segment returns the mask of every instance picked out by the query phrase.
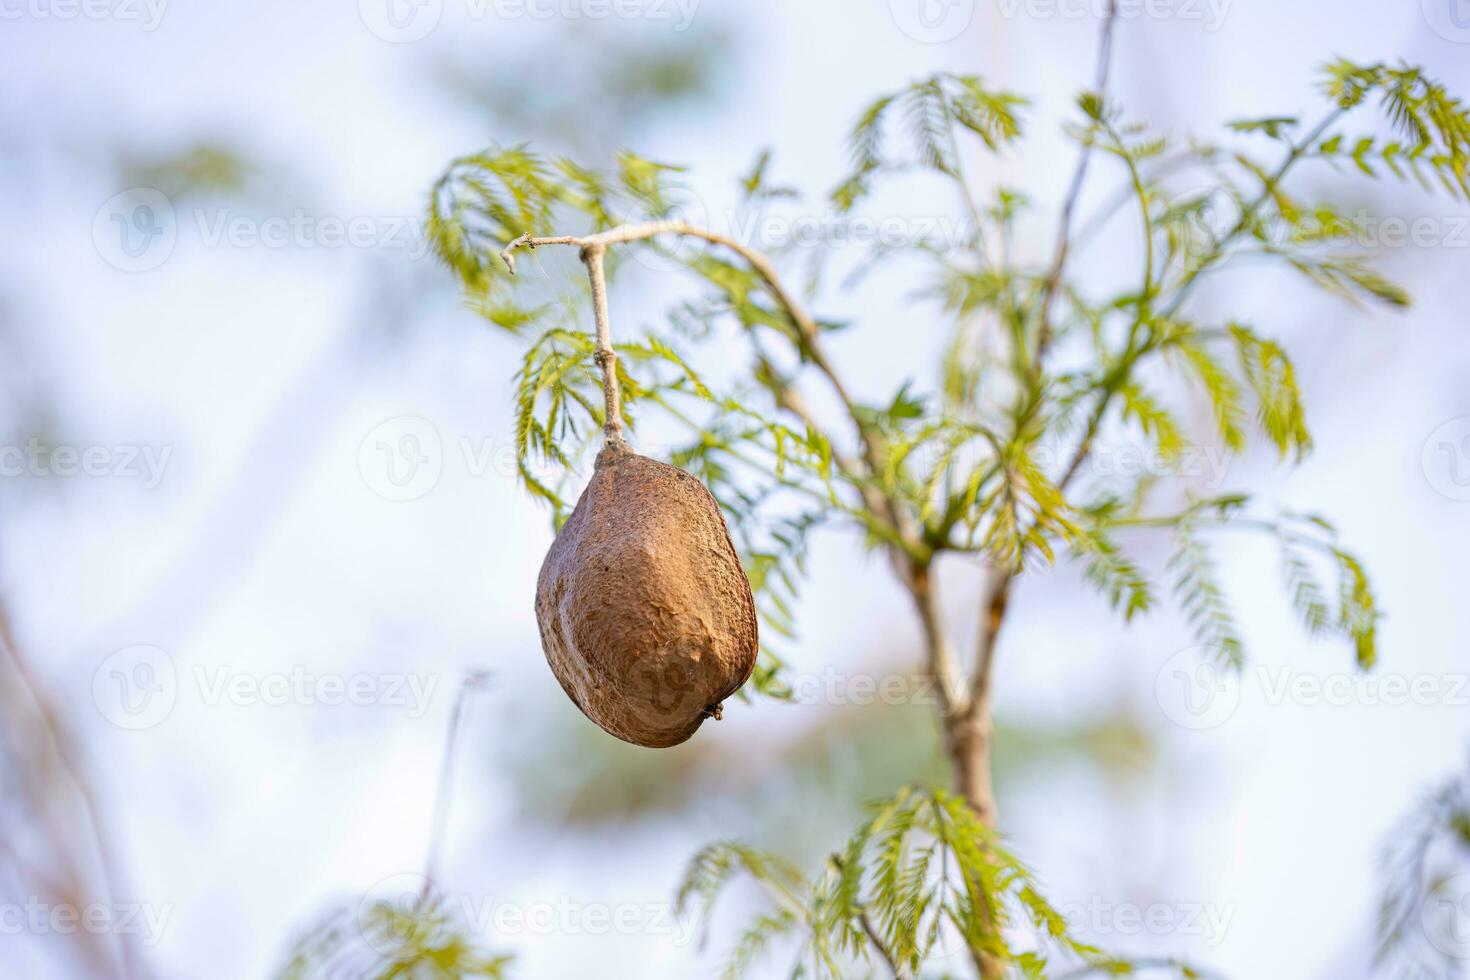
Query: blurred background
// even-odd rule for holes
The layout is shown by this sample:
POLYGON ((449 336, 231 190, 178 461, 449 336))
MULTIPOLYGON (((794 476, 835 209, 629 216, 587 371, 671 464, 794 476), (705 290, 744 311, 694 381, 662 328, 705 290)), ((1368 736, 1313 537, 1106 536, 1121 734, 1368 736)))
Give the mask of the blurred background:
MULTIPOLYGON (((867 703, 829 676, 913 671, 919 638, 887 568, 847 535, 819 536, 798 610, 797 703, 735 704, 687 745, 654 754, 615 742, 586 722, 560 691, 541 656, 531 601, 551 519, 515 482, 511 389, 520 343, 462 308, 454 281, 431 257, 421 224, 429 187, 456 154, 521 141, 601 167, 622 146, 690 168, 686 179, 718 228, 758 152, 771 146, 777 179, 821 194, 843 169, 852 118, 874 95, 941 68, 976 73, 1035 99, 1023 153, 972 162, 978 182, 1023 187, 1042 207, 1016 247, 1043 256, 1075 154, 1061 131, 1075 92, 1089 83, 1101 4, 987 1, 440 0, 230 4, 200 0, 0 0, 0 607, 6 639, 0 689, 0 976, 262 977, 284 968, 299 937, 423 871, 451 714, 464 694, 438 887, 484 913, 477 938, 522 977, 715 975, 757 897, 736 891, 705 935, 671 910, 684 862, 704 842, 733 837, 777 849, 810 868, 847 835, 863 801, 936 769, 928 705, 867 703), (49 914, 65 906, 94 909, 94 929, 49 914)), ((1385 268, 1415 295, 1408 313, 1359 310, 1271 280, 1233 280, 1197 300, 1283 336, 1298 365, 1318 450, 1294 472, 1264 453, 1234 462, 1221 483, 1332 516, 1374 573, 1386 614, 1379 676, 1402 680, 1407 697, 1355 678, 1346 651, 1307 639, 1292 623, 1269 550, 1242 540, 1223 565, 1254 661, 1201 712, 1170 695, 1190 634, 1169 610, 1125 630, 1067 566, 1025 580, 997 671, 1004 831, 1087 936, 1122 952, 1182 956, 1231 977, 1370 977, 1384 845, 1402 816, 1464 765, 1470 744, 1470 356, 1463 295, 1470 241, 1463 207, 1400 185, 1346 179, 1323 166, 1303 179, 1308 190, 1390 216, 1437 219, 1438 238, 1384 248, 1385 268)), ((1314 109, 1318 66, 1330 56, 1419 62, 1458 93, 1470 91, 1470 13, 1451 0, 1389 4, 1182 2, 1122 5, 1113 91, 1131 115, 1177 137, 1217 135, 1224 120, 1314 109)), ((880 279, 824 302, 823 313, 857 320, 832 346, 862 398, 885 399, 895 371, 927 380, 939 345, 901 283, 880 279)), ((657 324, 675 292, 660 270, 631 268, 613 289, 616 320, 657 324)), ((945 199, 919 185, 878 205, 894 214, 946 215, 945 199)), ((955 627, 970 636, 972 587, 949 588, 955 627)), ((528 256, 523 275, 563 274, 528 256)), ((756 974, 785 975, 779 955, 756 974)))

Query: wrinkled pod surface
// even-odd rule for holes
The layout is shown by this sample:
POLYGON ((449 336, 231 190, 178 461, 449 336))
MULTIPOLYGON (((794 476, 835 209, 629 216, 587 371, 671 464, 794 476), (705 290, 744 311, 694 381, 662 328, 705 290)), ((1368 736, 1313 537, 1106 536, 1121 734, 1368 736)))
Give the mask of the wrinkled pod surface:
POLYGON ((686 741, 707 717, 719 717, 721 703, 748 679, 756 661, 758 638, 754 598, 717 504, 705 486, 690 473, 634 453, 618 440, 599 451, 592 479, 548 552, 537 582, 536 611, 544 653, 562 688, 589 719, 621 740, 648 747, 667 747, 686 741))

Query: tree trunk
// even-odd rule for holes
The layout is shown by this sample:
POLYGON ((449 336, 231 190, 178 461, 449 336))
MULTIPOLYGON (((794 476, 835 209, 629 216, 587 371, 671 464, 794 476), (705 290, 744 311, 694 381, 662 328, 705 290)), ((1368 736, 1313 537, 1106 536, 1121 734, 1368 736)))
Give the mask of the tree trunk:
POLYGON ((950 758, 954 790, 964 797, 985 825, 993 831, 998 828, 998 813, 992 778, 993 727, 988 696, 974 702, 961 713, 943 719, 946 750, 950 758))
MULTIPOLYGON (((988 696, 967 705, 964 711, 944 718, 943 723, 946 749, 950 758, 954 790, 962 796, 988 829, 995 830, 998 825, 998 814, 992 778, 993 730, 988 696)), ((981 980, 1000 980, 1005 974, 1005 964, 999 959, 981 950, 972 950, 973 960, 981 980)), ((993 933, 999 928, 991 911, 991 896, 980 896, 976 907, 986 926, 987 933, 993 933)))
MULTIPOLYGON (((972 697, 967 697, 963 677, 950 677, 955 665, 940 616, 939 605, 927 564, 913 566, 906 580, 914 599, 924 632, 927 665, 941 693, 938 707, 945 751, 951 763, 953 790, 963 797, 988 829, 998 829, 998 813, 992 778, 993 731, 988 672, 972 697), (959 689, 951 687, 958 681, 959 689)), ((1001 980, 1005 975, 1005 962, 981 950, 971 949, 972 959, 981 980, 1001 980)), ((998 931, 988 895, 973 896, 989 935, 998 931)), ((992 642, 1005 609, 1003 596, 998 604, 991 601, 989 638, 992 642)))

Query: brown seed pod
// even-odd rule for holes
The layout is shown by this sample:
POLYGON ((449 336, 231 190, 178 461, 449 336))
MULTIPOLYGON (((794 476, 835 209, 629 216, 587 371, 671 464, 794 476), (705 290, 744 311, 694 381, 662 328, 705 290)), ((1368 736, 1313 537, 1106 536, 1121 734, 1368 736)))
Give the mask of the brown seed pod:
POLYGON ((754 599, 719 508, 704 484, 685 471, 634 453, 619 440, 611 440, 597 455, 594 476, 549 551, 538 578, 536 610, 545 656, 564 690, 590 720, 621 740, 648 747, 668 747, 686 741, 707 717, 720 718, 721 704, 749 678, 756 660, 758 640, 754 599))

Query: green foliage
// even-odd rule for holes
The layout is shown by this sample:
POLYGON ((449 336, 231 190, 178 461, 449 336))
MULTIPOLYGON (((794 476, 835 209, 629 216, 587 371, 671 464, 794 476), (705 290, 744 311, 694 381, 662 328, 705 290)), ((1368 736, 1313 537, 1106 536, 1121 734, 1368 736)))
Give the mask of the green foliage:
POLYGON ((1244 451, 1247 444, 1242 386, 1232 373, 1223 366, 1207 346, 1191 333, 1183 333, 1175 342, 1182 357, 1207 394, 1221 441, 1233 454, 1244 451))
MULTIPOLYGON (((1274 540, 1280 553, 1284 586, 1293 609, 1310 634, 1336 636, 1352 644, 1357 667, 1370 670, 1377 661, 1377 627, 1382 616, 1364 566, 1358 557, 1341 546, 1335 527, 1320 515, 1285 513, 1270 519, 1253 515, 1246 495, 1228 495, 1194 501, 1180 513, 1159 517, 1138 517, 1103 509, 1090 514, 1090 540, 1107 540, 1104 534, 1128 528, 1172 528, 1175 548, 1168 564, 1177 601, 1194 628, 1198 642, 1220 660, 1238 668, 1244 661, 1245 649, 1222 585, 1206 535, 1225 530, 1262 533, 1274 540), (1336 576, 1336 587, 1330 590, 1323 580, 1324 568, 1336 576)), ((1149 582, 1131 562, 1124 571, 1112 574, 1106 566, 1094 571, 1093 565, 1103 561, 1094 555, 1087 569, 1088 578, 1131 618, 1133 607, 1122 600, 1140 601, 1148 594, 1149 582)))
POLYGON ((800 196, 798 191, 788 186, 773 186, 767 182, 767 173, 771 160, 771 150, 765 149, 759 155, 753 165, 750 173, 741 179, 741 187, 745 201, 766 200, 782 198, 796 198, 800 196))
POLYGON ((450 909, 431 895, 401 902, 366 902, 358 908, 334 911, 300 935, 276 976, 277 980, 326 980, 348 976, 365 980, 457 980, 468 977, 502 980, 512 957, 489 954, 481 950, 450 909))
MULTIPOLYGON (((590 170, 565 157, 547 160, 523 145, 493 148, 456 159, 432 188, 425 229, 437 256, 459 277, 474 307, 500 325, 523 326, 541 321, 549 309, 511 304, 509 272, 499 254, 506 244, 522 234, 549 235, 555 222, 559 233, 580 233, 604 229, 621 222, 667 217, 686 201, 675 179, 681 169, 626 152, 619 155, 614 172, 606 174, 590 170)), ((632 247, 656 248, 646 243, 632 247)))
POLYGON ((879 174, 923 167, 955 180, 961 180, 959 129, 975 137, 992 152, 1018 139, 1023 131, 1019 111, 1028 101, 1012 93, 989 89, 979 76, 940 73, 874 100, 859 117, 849 139, 852 169, 832 193, 832 200, 842 211, 850 210, 872 190, 874 180, 879 174), (893 115, 901 115, 908 130, 911 154, 891 155, 888 151, 888 126, 893 115))
POLYGON ((1405 65, 1394 68, 1383 64, 1361 65, 1341 58, 1326 66, 1325 90, 1343 111, 1354 109, 1377 94, 1382 110, 1400 139, 1388 143, 1368 135, 1352 141, 1340 134, 1330 135, 1309 148, 1328 160, 1349 159, 1366 175, 1378 176, 1373 163, 1380 162, 1401 180, 1412 174, 1428 191, 1433 185, 1424 172, 1425 168, 1453 198, 1470 199, 1470 185, 1466 179, 1470 166, 1470 112, 1439 83, 1427 78, 1421 68, 1405 65))
POLYGON ((193 197, 226 196, 246 200, 269 197, 272 179, 281 176, 269 172, 239 148, 218 142, 197 141, 169 154, 140 157, 125 153, 118 162, 119 178, 122 183, 133 188, 151 188, 159 191, 176 203, 193 197))
POLYGON ((1212 556, 1200 538, 1193 520, 1179 522, 1175 531, 1175 552, 1169 563, 1174 576, 1174 590, 1183 611, 1194 626, 1198 640, 1215 656, 1233 666, 1239 667, 1244 662, 1244 647, 1223 590, 1217 579, 1217 568, 1212 556))
POLYGON ((1283 457, 1293 451, 1299 459, 1311 449, 1311 438, 1306 427, 1300 392, 1296 382, 1294 365, 1279 344, 1263 338, 1242 325, 1232 325, 1228 331, 1235 345, 1242 371, 1258 401, 1258 417, 1263 430, 1283 457))
POLYGON ((1119 545, 1103 531, 1095 531, 1089 538, 1091 549, 1085 553, 1085 573, 1088 581, 1106 596, 1113 608, 1121 612, 1127 622, 1135 616, 1149 611, 1155 603, 1153 588, 1142 569, 1126 556, 1119 545))
MULTIPOLYGON (((964 136, 980 151, 1001 151, 1021 138, 1024 100, 971 76, 939 74, 872 101, 851 132, 852 168, 833 198, 844 212, 856 208, 881 181, 924 170, 954 185, 972 227, 960 241, 883 244, 877 254, 906 251, 930 270, 928 295, 951 325, 934 392, 910 381, 874 406, 837 392, 850 429, 828 424, 807 405, 812 374, 833 376, 817 345, 831 323, 799 313, 768 273, 733 249, 710 245, 676 252, 657 237, 620 244, 608 254, 653 248, 682 267, 697 296, 680 299, 670 314, 673 332, 697 349, 680 351, 671 335, 618 336, 619 386, 628 427, 636 436, 647 416, 688 435, 666 443, 666 457, 703 478, 723 507, 759 600, 768 641, 755 689, 782 697, 780 642, 796 635, 795 604, 810 532, 820 527, 852 527, 867 544, 925 565, 945 551, 978 555, 1012 574, 1065 553, 1082 563, 1088 580, 1128 619, 1157 605, 1148 573, 1126 555, 1128 526, 1173 529, 1172 591, 1204 642, 1235 663, 1245 654, 1198 523, 1205 510, 1148 518, 1157 473, 1121 485, 1094 480, 1088 456, 1122 423, 1167 461, 1212 437, 1232 454, 1249 448, 1249 412, 1280 457, 1300 459, 1312 446, 1294 366, 1281 342, 1237 322, 1217 329, 1190 322, 1185 306, 1201 280, 1246 257, 1274 260, 1332 293, 1404 307, 1408 296, 1342 245, 1362 229, 1328 204, 1305 204, 1287 190, 1287 177, 1309 161, 1333 158, 1343 143, 1332 131, 1375 95, 1402 145, 1375 159, 1411 159, 1453 177, 1464 170, 1470 129, 1458 104, 1419 71, 1335 62, 1325 72, 1331 111, 1311 130, 1287 114, 1230 124, 1234 134, 1284 147, 1285 159, 1274 165, 1238 150, 1156 136, 1097 93, 1083 94, 1074 138, 1117 162, 1124 182, 1117 197, 1075 235, 1074 254, 1119 212, 1133 212, 1145 255, 1137 280, 1095 297, 1052 270, 1022 262, 1013 245, 1027 200, 1005 187, 981 207, 963 173, 964 136), (1215 425, 1208 437, 1190 432, 1165 396, 1182 382, 1204 394, 1215 425), (749 353, 743 381, 720 391, 695 364, 717 339, 724 377, 739 337, 749 353), (1043 452, 1071 434, 1078 446, 1055 467, 1043 452), (1054 374, 1047 355, 1064 349, 1069 370, 1054 374), (1194 173, 1196 191, 1173 191, 1181 173, 1194 173)), ((435 250, 463 281, 471 305, 496 325, 530 338, 516 378, 517 466, 527 491, 549 502, 558 525, 604 419, 592 339, 581 326, 586 293, 578 275, 558 295, 511 277, 498 251, 520 235, 580 234, 675 213, 683 199, 678 168, 624 152, 607 173, 517 147, 496 148, 457 159, 433 189, 428 224, 435 250)), ((1365 574, 1345 552, 1337 558, 1342 584, 1331 616, 1296 563, 1289 584, 1309 630, 1352 637, 1360 664, 1370 664, 1377 615, 1365 574)), ((740 183, 745 207, 777 207, 797 194, 770 179, 771 155, 765 151, 740 183)))
MULTIPOLYGON (((817 874, 808 878, 782 858, 729 841, 710 845, 694 856, 678 894, 679 908, 700 910, 707 930, 718 897, 736 878, 747 878, 760 887, 773 910, 759 914, 735 944, 722 975, 730 980, 745 975, 755 962, 783 940, 796 949, 794 975, 836 978, 874 975, 877 970, 911 978, 960 949, 965 958, 985 956, 1012 976, 1034 978, 1090 972, 1115 976, 1135 973, 1136 965, 1084 943, 1075 936, 1063 915, 1046 899, 1032 873, 980 821, 963 799, 941 790, 904 789, 894 797, 869 805, 869 818, 817 874)), ((1170 964, 1171 973, 1186 977, 1199 975, 1183 964, 1170 964)))
POLYGON ((1299 119, 1292 116, 1282 116, 1232 121, 1226 125, 1233 131, 1239 133, 1260 133, 1278 141, 1290 140, 1290 133, 1298 127, 1299 119))
POLYGON ((1364 669, 1372 668, 1377 662, 1377 626, 1382 614, 1377 610, 1375 597, 1362 561, 1339 545, 1335 528, 1322 517, 1315 515, 1288 515, 1285 519, 1272 528, 1280 544, 1286 586, 1294 607, 1307 629, 1315 634, 1330 633, 1344 637, 1353 643, 1357 664, 1364 669), (1336 574, 1335 605, 1326 588, 1316 576, 1315 565, 1326 562, 1336 574))
POLYGON ((1454 954, 1463 918, 1463 888, 1456 887, 1463 875, 1470 874, 1470 770, 1433 792, 1394 829, 1383 856, 1383 895, 1380 907, 1375 975, 1386 977, 1456 978, 1463 975, 1463 959, 1454 954), (1450 941, 1435 943, 1436 935, 1450 941))
POLYGON ((501 132, 536 132, 539 143, 564 145, 584 154, 627 141, 630 134, 653 130, 672 110, 709 109, 723 92, 732 61, 732 38, 720 24, 703 21, 696 34, 667 32, 602 36, 592 44, 574 19, 551 24, 555 36, 529 45, 509 45, 489 59, 476 47, 435 60, 434 74, 447 94, 470 109, 478 126, 489 117, 501 132), (540 84, 548 50, 574 50, 579 55, 559 61, 554 84, 540 84), (595 99, 596 112, 587 110, 595 99))
MULTIPOLYGON (((765 256, 725 229, 631 234, 608 249, 611 276, 629 252, 652 249, 679 271, 667 329, 637 336, 616 328, 617 382, 633 443, 700 476, 722 506, 761 608, 765 645, 754 688, 785 697, 779 644, 795 636, 797 598, 810 536, 818 528, 845 529, 890 559, 911 584, 947 553, 981 560, 1006 581, 1064 555, 1080 563, 1086 580, 1127 620, 1156 608, 1161 591, 1129 549, 1138 536, 1161 531, 1174 543, 1162 576, 1201 643, 1225 663, 1242 664, 1246 648, 1220 579, 1213 538, 1224 531, 1263 532, 1279 544, 1287 596, 1308 632, 1347 640, 1361 669, 1374 666, 1380 614, 1365 570, 1321 517, 1259 514, 1244 493, 1202 498, 1164 473, 1110 474, 1091 464, 1115 439, 1171 462, 1216 443, 1231 455, 1249 451, 1255 427, 1283 461, 1299 462, 1313 446, 1297 376, 1285 344, 1267 331, 1222 318, 1208 325, 1190 308, 1200 284, 1249 262, 1298 272, 1306 283, 1349 301, 1405 309, 1409 296, 1375 269, 1361 243, 1366 222, 1296 194, 1291 182, 1308 164, 1352 162, 1352 173, 1434 182, 1463 199, 1470 156, 1470 120, 1458 102, 1416 68, 1334 62, 1325 69, 1326 114, 1310 126, 1294 113, 1232 123, 1220 145, 1156 134, 1097 91, 1082 94, 1070 136, 1119 182, 1116 194, 1076 224, 1068 201, 1055 255, 1028 257, 1016 243, 1035 239, 1027 197, 1006 187, 980 198, 964 170, 968 152, 1007 152, 1021 139, 1023 99, 965 75, 938 74, 870 102, 850 134, 851 167, 829 197, 841 220, 851 221, 889 179, 936 179, 955 194, 962 233, 877 244, 834 286, 825 249, 806 262, 806 297, 819 304, 833 290, 897 271, 919 279, 915 321, 946 333, 932 377, 898 380, 862 399, 848 389, 826 352, 827 334, 845 325, 804 310, 782 280, 792 249, 765 256), (1121 281, 1098 283, 1076 275, 1089 247, 1105 232, 1133 237, 1140 261, 1121 281), (1376 105, 1394 137, 1349 137, 1341 127, 1376 105), (1209 404, 1207 431, 1192 432, 1178 397, 1193 392, 1209 404)), ((682 898, 707 903, 738 873, 762 883, 775 904, 736 945, 732 973, 800 935, 802 970, 834 976, 882 952, 912 976, 942 933, 954 931, 974 956, 999 955, 1021 976, 1043 976, 1054 958, 1079 958, 1098 972, 1128 972, 1072 941, 1026 873, 953 797, 910 792, 890 802, 825 871, 811 879, 765 855, 726 844, 701 853, 682 898)), ((571 237, 681 213, 680 168, 624 153, 604 172, 516 146, 456 159, 434 188, 427 226, 437 254, 462 281, 471 307, 527 342, 516 378, 517 451, 522 481, 560 520, 604 419, 582 276, 514 280, 498 252, 524 235, 571 237)), ((771 155, 764 151, 738 185, 742 206, 759 216, 801 200, 796 190, 771 180, 771 155)))

